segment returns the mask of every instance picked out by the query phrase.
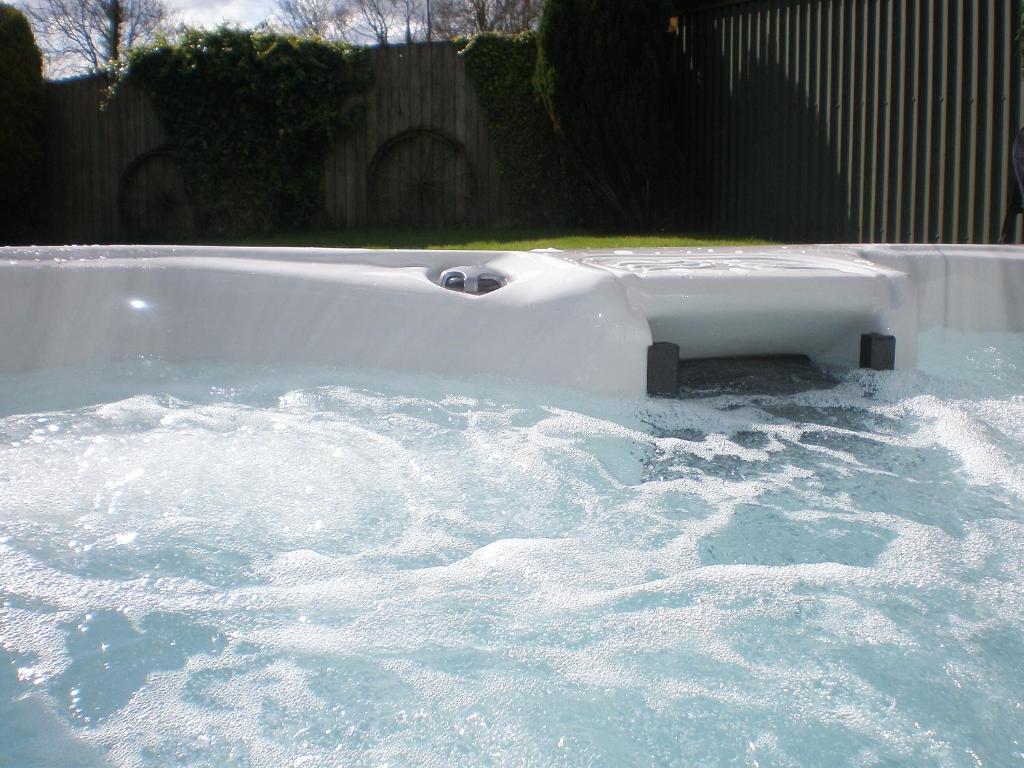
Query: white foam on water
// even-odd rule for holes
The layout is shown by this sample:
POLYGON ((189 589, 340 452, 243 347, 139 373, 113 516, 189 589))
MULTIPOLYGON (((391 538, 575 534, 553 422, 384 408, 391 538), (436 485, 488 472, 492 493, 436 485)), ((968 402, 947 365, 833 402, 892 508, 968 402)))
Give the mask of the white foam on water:
POLYGON ((1024 346, 1020 338, 933 334, 925 341, 922 371, 817 378, 791 392, 733 388, 720 382, 678 401, 604 401, 432 379, 402 379, 389 389, 360 372, 174 367, 143 360, 103 371, 0 378, 0 513, 0 740, 11 765, 704 765, 1011 765, 1024 761, 1024 400, 1020 393, 1024 346))

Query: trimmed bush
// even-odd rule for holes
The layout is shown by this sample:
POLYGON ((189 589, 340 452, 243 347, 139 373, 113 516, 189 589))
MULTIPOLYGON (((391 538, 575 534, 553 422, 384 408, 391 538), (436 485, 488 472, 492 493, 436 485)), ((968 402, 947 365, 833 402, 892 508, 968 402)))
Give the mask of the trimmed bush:
POLYGON ((175 44, 163 43, 130 52, 125 75, 148 91, 181 166, 189 193, 198 210, 200 231, 207 236, 235 236, 316 225, 323 214, 322 165, 335 140, 354 125, 360 114, 356 98, 371 82, 360 51, 343 44, 268 32, 222 27, 215 30, 185 30, 175 44))
POLYGON ((678 38, 666 31, 672 7, 672 0, 547 0, 540 28, 535 83, 538 92, 554 124, 594 191, 619 225, 649 227, 679 224, 686 183, 682 159, 682 75, 677 72, 678 38))
POLYGON ((0 244, 25 243, 38 235, 40 195, 42 189, 43 159, 42 134, 44 102, 44 84, 42 76, 42 58, 25 15, 11 6, 0 3, 0 104, 3 108, 0 112, 0 244))

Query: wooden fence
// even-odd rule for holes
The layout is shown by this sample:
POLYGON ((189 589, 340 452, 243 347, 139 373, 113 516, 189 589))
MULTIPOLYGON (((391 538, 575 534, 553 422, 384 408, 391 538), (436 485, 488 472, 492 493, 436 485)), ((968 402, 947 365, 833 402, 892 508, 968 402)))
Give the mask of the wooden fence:
MULTIPOLYGON (((165 143, 164 133, 146 99, 134 89, 125 89, 119 98, 104 111, 99 110, 108 83, 99 76, 47 84, 47 124, 44 211, 49 239, 55 242, 70 243, 110 242, 118 239, 120 232, 120 183, 135 161, 165 143)), ((143 186, 148 186, 149 179, 143 178, 143 186)))
MULTIPOLYGON (((695 0, 681 13, 680 76, 687 79, 689 125, 681 140, 693 150, 689 177, 680 182, 696 189, 696 213, 685 217, 717 232, 756 234, 784 241, 995 242, 1010 185, 1010 142, 1024 118, 1019 52, 1013 38, 1019 22, 1017 0, 695 0)), ((366 121, 331 153, 325 165, 324 209, 327 223, 336 226, 399 226, 500 225, 510 222, 509 206, 477 98, 453 45, 438 43, 371 50, 376 83, 367 97, 366 121)), ((194 216, 173 163, 163 149, 166 140, 143 94, 127 90, 104 112, 97 110, 104 84, 96 78, 49 84, 50 153, 47 177, 53 240, 65 242, 185 239, 194 228, 194 216)))
MULTIPOLYGON (((373 49, 369 52, 376 81, 365 97, 367 111, 353 133, 333 147, 324 167, 324 213, 328 226, 420 226, 501 225, 509 223, 509 208, 481 109, 455 48, 447 42, 373 49)), ((167 148, 167 139, 144 92, 126 87, 101 111, 107 82, 99 76, 48 84, 47 217, 51 241, 69 243, 185 240, 195 236, 195 216, 177 168, 167 148)))

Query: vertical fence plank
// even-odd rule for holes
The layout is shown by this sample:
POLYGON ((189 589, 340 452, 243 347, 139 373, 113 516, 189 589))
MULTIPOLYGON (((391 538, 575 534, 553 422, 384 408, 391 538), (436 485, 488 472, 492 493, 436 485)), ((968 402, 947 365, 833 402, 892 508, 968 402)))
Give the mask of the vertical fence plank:
POLYGON ((991 143, 993 156, 988 166, 991 170, 991 212, 988 225, 991 240, 998 239, 1010 187, 1009 159, 1015 120, 1011 115, 1010 101, 1011 83, 1019 79, 1020 66, 1013 43, 1002 32, 1007 29, 1016 29, 1012 11, 1015 0, 999 0, 992 15, 995 60, 991 72, 992 103, 993 118, 991 122, 991 143))
POLYGON ((793 179, 796 189, 796 210, 799 215, 795 217, 794 233, 796 238, 803 240, 817 240, 817 229, 819 224, 815 217, 815 206, 811 191, 817 158, 814 153, 806 151, 806 147, 813 147, 815 141, 813 122, 814 103, 812 93, 812 82, 814 75, 810 66, 813 41, 810 16, 812 0, 801 0, 798 6, 798 33, 800 40, 798 61, 799 73, 799 109, 802 113, 799 120, 797 134, 805 143, 805 150, 802 154, 803 160, 801 164, 803 182, 793 179))
POLYGON ((946 7, 946 16, 943 21, 944 41, 944 52, 941 79, 942 83, 940 109, 940 154, 938 161, 945 160, 940 170, 939 199, 938 209, 939 225, 936 235, 936 242, 951 242, 955 236, 956 228, 955 217, 951 213, 955 208, 955 191, 959 174, 959 156, 957 143, 958 127, 958 100, 961 90, 959 79, 961 60, 956 53, 959 34, 957 19, 958 0, 948 0, 946 7))
MULTIPOLYGON (((453 95, 450 118, 452 126, 452 134, 464 147, 468 146, 465 119, 465 95, 468 84, 467 78, 461 57, 455 62, 453 53, 453 67, 452 71, 453 95)), ((455 177, 454 190, 456 201, 456 218, 460 221, 465 221, 468 214, 467 207, 468 186, 466 176, 459 175, 455 177)))
POLYGON ((936 164, 936 159, 941 157, 940 143, 941 110, 943 82, 941 78, 941 63, 943 59, 942 21, 945 17, 945 10, 932 0, 926 0, 921 7, 927 18, 927 55, 924 60, 924 83, 921 101, 926 129, 921 155, 921 164, 924 169, 921 199, 924 217, 921 241, 926 242, 937 242, 940 226, 940 217, 937 210, 938 186, 941 182, 940 170, 936 164))
POLYGON ((990 42, 986 35, 992 3, 987 3, 976 9, 972 26, 972 37, 975 53, 972 66, 969 134, 965 138, 968 144, 969 170, 967 181, 969 193, 964 225, 969 232, 968 242, 983 242, 986 228, 983 224, 988 205, 986 190, 989 173, 984 159, 989 148, 987 132, 989 122, 987 90, 991 75, 987 63, 992 53, 990 42))
POLYGON ((953 193, 955 197, 951 217, 953 226, 949 242, 970 242, 971 234, 969 227, 969 207, 972 201, 971 180, 973 168, 971 146, 971 115, 973 111, 975 87, 974 74, 976 57, 981 53, 976 47, 970 48, 970 53, 965 56, 965 48, 971 45, 975 26, 976 0, 960 0, 957 4, 957 23, 956 56, 957 66, 954 121, 955 137, 952 147, 956 158, 956 179, 953 193))
POLYGON ((842 209, 836 209, 832 230, 833 237, 840 240, 850 240, 849 225, 849 205, 850 195, 844 158, 848 148, 848 135, 845 118, 848 92, 845 85, 848 70, 847 59, 848 47, 845 34, 847 5, 844 0, 827 0, 831 6, 830 18, 832 26, 830 61, 830 115, 833 159, 832 168, 836 178, 840 180, 837 185, 842 195, 843 205, 842 209))
POLYGON ((868 5, 875 0, 866 0, 855 8, 853 49, 854 67, 851 73, 855 88, 853 114, 852 155, 851 182, 856 186, 852 199, 852 222, 856 240, 861 241, 869 237, 864 230, 863 202, 865 191, 866 164, 864 158, 867 147, 867 113, 866 106, 868 83, 868 67, 866 51, 869 26, 868 21, 868 5))
POLYGON ((722 214, 727 210, 726 186, 725 145, 722 135, 725 129, 724 122, 730 118, 725 109, 728 99, 724 96, 727 86, 722 80, 725 67, 718 61, 725 53, 724 30, 721 16, 716 14, 713 21, 712 33, 713 49, 712 57, 716 60, 709 62, 711 76, 710 91, 712 102, 710 117, 714 122, 708 137, 714 136, 712 157, 714 162, 712 188, 713 196, 712 209, 714 213, 712 220, 712 229, 721 229, 723 224, 722 214))
POLYGON ((912 59, 908 72, 909 80, 906 129, 903 140, 904 164, 904 190, 898 203, 904 225, 904 234, 900 235, 905 242, 921 241, 922 212, 918 203, 922 189, 920 178, 924 168, 919 160, 925 123, 922 119, 922 62, 927 53, 925 49, 925 25, 922 18, 921 0, 905 0, 905 10, 907 21, 906 34, 901 49, 904 56, 909 55, 912 59))
MULTIPOLYGON (((823 107, 826 101, 825 96, 828 72, 823 53, 826 36, 826 27, 822 0, 813 0, 811 11, 812 15, 808 35, 811 48, 810 57, 810 67, 813 80, 812 93, 812 112, 817 124, 816 140, 827 144, 827 130, 823 120, 823 107)), ((812 206, 812 213, 816 226, 814 239, 819 241, 827 239, 830 230, 828 224, 828 205, 820 194, 815 194, 815 190, 827 188, 828 163, 819 157, 815 163, 813 189, 807 190, 812 206)))
POLYGON ((909 0, 898 0, 898 6, 895 12, 899 27, 898 34, 894 35, 896 48, 894 55, 898 63, 899 92, 898 101, 898 124, 894 126, 892 137, 895 153, 894 159, 895 187, 889 201, 889 214, 893 223, 893 239, 902 242, 911 240, 912 223, 905 214, 907 209, 904 203, 912 195, 909 191, 912 182, 911 165, 915 144, 914 126, 915 110, 914 86, 916 81, 915 74, 917 59, 912 40, 916 29, 915 20, 909 11, 909 0))
POLYGON ((949 57, 945 54, 949 49, 948 30, 949 0, 940 0, 934 7, 931 53, 931 72, 930 113, 931 127, 929 139, 930 154, 928 160, 931 169, 928 188, 929 199, 929 228, 926 239, 930 242, 939 242, 943 241, 945 222, 944 207, 946 200, 944 190, 948 182, 946 162, 946 110, 949 64, 949 57))
POLYGON ((891 132, 897 121, 893 119, 898 115, 898 93, 897 84, 894 80, 893 55, 893 0, 882 0, 879 11, 878 26, 879 30, 878 53, 881 59, 878 67, 879 97, 883 100, 876 111, 876 156, 874 165, 876 180, 873 186, 874 238, 884 242, 893 240, 892 222, 888 212, 888 205, 892 191, 891 182, 895 176, 895 169, 892 161, 893 147, 891 132))
POLYGON ((1003 104, 998 95, 997 85, 1005 85, 1006 78, 999 72, 997 62, 1005 55, 1002 49, 998 23, 1001 2, 994 2, 991 8, 986 8, 981 32, 986 52, 983 70, 979 77, 984 86, 982 92, 983 102, 979 104, 979 132, 984 145, 979 161, 982 174, 978 181, 980 189, 981 200, 975 224, 976 230, 981 237, 986 237, 998 228, 998 191, 1001 172, 997 150, 999 143, 998 135, 1003 123, 1003 104))

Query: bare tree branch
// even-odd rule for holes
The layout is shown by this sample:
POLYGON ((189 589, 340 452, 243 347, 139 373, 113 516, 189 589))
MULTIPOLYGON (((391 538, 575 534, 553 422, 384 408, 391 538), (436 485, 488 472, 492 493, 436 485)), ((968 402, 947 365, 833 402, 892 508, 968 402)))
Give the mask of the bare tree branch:
POLYGON ((331 40, 339 40, 344 37, 351 22, 352 10, 339 0, 277 0, 275 20, 283 28, 296 34, 316 36, 331 40))
POLYGON ((539 21, 543 0, 435 0, 435 20, 434 27, 439 33, 449 37, 486 32, 514 33, 534 29, 539 21))
POLYGON ((48 73, 58 75, 69 74, 86 69, 96 69, 120 58, 129 48, 153 38, 157 33, 170 25, 171 17, 162 0, 34 0, 23 7, 35 30, 37 39, 46 58, 48 73))
POLYGON ((404 23, 405 31, 405 39, 407 45, 413 43, 413 24, 416 13, 416 7, 413 0, 402 0, 399 4, 399 11, 401 19, 404 23))
POLYGON ((352 8, 355 16, 359 22, 357 29, 359 33, 381 45, 388 45, 391 31, 399 17, 399 3, 404 0, 352 0, 352 8))
POLYGON ((388 45, 400 38, 409 43, 422 39, 432 40, 434 30, 432 8, 439 0, 276 0, 275 24, 299 34, 314 34, 330 39, 344 39, 368 41, 381 45, 388 45))

